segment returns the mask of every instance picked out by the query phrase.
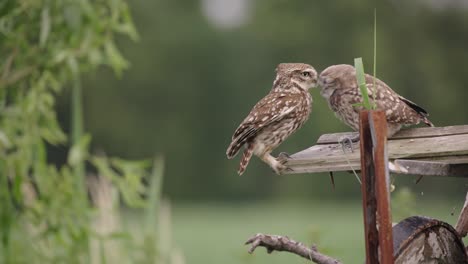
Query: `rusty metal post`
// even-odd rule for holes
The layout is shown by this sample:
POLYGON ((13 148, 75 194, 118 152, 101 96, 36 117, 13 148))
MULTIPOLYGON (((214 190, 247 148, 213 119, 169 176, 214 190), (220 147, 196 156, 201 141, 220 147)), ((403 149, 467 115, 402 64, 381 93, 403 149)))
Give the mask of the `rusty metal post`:
POLYGON ((379 263, 378 252, 378 234, 376 222, 376 210, 377 206, 375 192, 373 191, 375 184, 373 175, 374 173, 374 166, 372 158, 372 141, 368 117, 368 111, 362 111, 360 114, 360 140, 361 162, 361 178, 362 183, 361 187, 362 195, 363 212, 366 255, 366 264, 370 264, 379 263))
POLYGON ((381 264, 393 264, 393 240, 391 214, 390 201, 390 181, 388 165, 387 138, 387 127, 386 116, 383 111, 371 111, 369 114, 369 121, 372 139, 374 164, 375 169, 377 201, 377 219, 379 239, 380 257, 381 264))
POLYGON ((390 208, 389 185, 388 159, 387 155, 386 142, 387 127, 385 113, 381 111, 362 111, 360 115, 360 133, 362 185, 364 223, 366 250, 366 264, 393 264, 393 247, 392 230, 390 208))

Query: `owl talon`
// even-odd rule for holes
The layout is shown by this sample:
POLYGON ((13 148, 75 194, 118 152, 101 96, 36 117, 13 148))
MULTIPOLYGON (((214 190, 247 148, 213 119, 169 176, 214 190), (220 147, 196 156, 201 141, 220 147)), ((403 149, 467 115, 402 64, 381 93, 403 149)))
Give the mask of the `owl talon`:
POLYGON ((281 175, 285 173, 286 172, 291 172, 295 171, 291 168, 287 166, 285 166, 282 164, 276 168, 275 171, 278 175, 281 175))
POLYGON ((284 152, 280 153, 279 156, 275 159, 280 163, 278 164, 282 165, 286 164, 291 157, 286 153, 284 152))
POLYGON ((278 157, 279 158, 291 159, 291 157, 288 153, 284 152, 281 152, 278 157))
POLYGON ((279 163, 276 173, 280 175, 287 171, 290 172, 294 171, 293 169, 285 165, 291 158, 291 157, 288 153, 284 152, 281 152, 276 159, 279 163))
POLYGON ((338 142, 341 146, 343 150, 344 153, 346 153, 346 149, 350 149, 351 153, 355 152, 354 151, 353 144, 354 143, 358 142, 360 138, 358 134, 357 136, 351 137, 344 137, 340 138, 338 142))

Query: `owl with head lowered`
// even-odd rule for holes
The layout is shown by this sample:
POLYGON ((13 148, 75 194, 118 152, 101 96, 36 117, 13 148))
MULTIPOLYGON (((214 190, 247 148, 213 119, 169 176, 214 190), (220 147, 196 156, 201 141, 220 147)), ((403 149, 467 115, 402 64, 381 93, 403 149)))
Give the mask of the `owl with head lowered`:
MULTIPOLYGON (((359 104, 363 102, 360 90, 357 83, 355 68, 350 65, 342 64, 328 67, 320 73, 318 80, 321 95, 328 101, 329 106, 334 112, 337 117, 355 131, 359 131, 359 112, 364 108, 359 104)), ((375 104, 377 110, 381 110, 385 112, 387 121, 387 137, 391 137, 402 128, 403 125, 414 125, 422 122, 429 126, 434 126, 428 118, 428 113, 424 109, 413 102, 399 95, 386 84, 382 81, 370 75, 366 74, 365 79, 367 89, 371 103, 375 104)))

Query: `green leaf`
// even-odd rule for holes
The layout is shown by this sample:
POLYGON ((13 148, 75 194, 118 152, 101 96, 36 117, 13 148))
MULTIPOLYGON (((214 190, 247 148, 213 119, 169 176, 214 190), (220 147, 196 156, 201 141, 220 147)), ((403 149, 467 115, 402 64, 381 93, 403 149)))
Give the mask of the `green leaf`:
POLYGON ((141 179, 145 176, 145 170, 149 161, 127 161, 117 158, 109 159, 105 157, 92 157, 91 160, 92 164, 97 168, 99 175, 107 177, 112 182, 116 184, 126 204, 133 207, 144 207, 146 204, 143 198, 144 191, 146 190, 141 179))
POLYGON ((51 25, 50 21, 49 8, 48 6, 45 6, 42 11, 41 14, 41 25, 39 43, 40 43, 40 47, 44 47, 50 32, 51 25))
MULTIPOLYGON (((374 58, 373 77, 374 75, 373 82, 373 88, 372 86, 373 92, 373 98, 375 99, 376 93, 375 94, 376 80, 377 76, 376 74, 376 70, 377 46, 377 11, 375 7, 374 12, 374 58)), ((372 108, 372 109, 376 109, 376 105, 375 100, 374 100, 373 99, 372 108)))
POLYGON ((5 135, 4 131, 0 130, 0 143, 2 146, 2 147, 6 149, 11 147, 12 145, 11 141, 10 140, 6 134, 5 135))
POLYGON ((120 76, 123 70, 127 68, 128 68, 129 64, 128 63, 123 57, 111 39, 105 43, 104 49, 108 60, 109 60, 109 64, 114 70, 117 75, 120 76))
POLYGON ((64 7, 63 12, 63 16, 67 25, 68 25, 70 29, 77 30, 81 27, 82 23, 82 16, 81 12, 82 12, 78 4, 69 4, 64 7))
POLYGON ((146 233, 151 235, 155 235, 156 231, 155 227, 157 226, 157 215, 160 208, 161 198, 162 197, 161 192, 163 183, 164 169, 164 158, 161 156, 159 156, 154 159, 152 172, 150 176, 149 190, 148 197, 148 205, 145 211, 146 224, 145 228, 146 233))
POLYGON ((71 148, 68 155, 68 162, 71 166, 75 166, 80 164, 84 162, 88 157, 88 150, 89 144, 91 140, 91 136, 92 135, 86 134, 80 138, 77 143, 74 144, 71 148))
POLYGON ((370 104, 369 99, 368 93, 366 85, 364 69, 363 65, 362 58, 355 58, 354 62, 355 64, 356 73, 357 83, 361 92, 361 95, 363 99, 363 105, 367 110, 371 110, 372 108, 370 104))

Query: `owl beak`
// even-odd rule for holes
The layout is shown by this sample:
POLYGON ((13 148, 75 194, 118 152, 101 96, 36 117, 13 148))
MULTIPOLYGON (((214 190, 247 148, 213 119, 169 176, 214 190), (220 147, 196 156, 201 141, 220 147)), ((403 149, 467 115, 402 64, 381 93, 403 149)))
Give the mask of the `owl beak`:
POLYGON ((319 78, 318 81, 316 88, 317 86, 317 88, 321 88, 324 87, 325 81, 323 78, 319 78))
POLYGON ((318 88, 318 83, 316 79, 315 79, 312 84, 311 88, 314 88, 312 89, 317 88, 318 88))
POLYGON ((317 88, 317 80, 314 80, 312 83, 312 88, 317 88))

